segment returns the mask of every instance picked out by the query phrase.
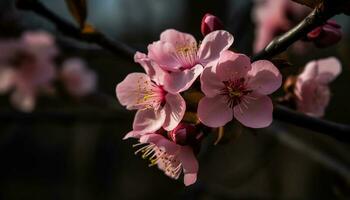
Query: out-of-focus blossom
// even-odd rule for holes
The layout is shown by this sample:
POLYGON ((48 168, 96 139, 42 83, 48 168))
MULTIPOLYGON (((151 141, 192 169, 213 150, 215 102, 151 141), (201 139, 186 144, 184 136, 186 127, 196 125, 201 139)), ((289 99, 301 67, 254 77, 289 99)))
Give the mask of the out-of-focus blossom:
POLYGON ((323 48, 326 47, 330 46, 337 43, 341 40, 342 36, 341 26, 334 21, 335 20, 328 20, 325 24, 315 29, 307 34, 307 36, 308 40, 313 41, 317 47, 323 48))
POLYGON ((161 69, 156 63, 152 61, 144 54, 137 52, 135 55, 135 61, 141 64, 145 70, 147 74, 141 73, 131 73, 120 83, 116 86, 116 94, 119 101, 122 105, 127 107, 130 111, 134 109, 138 110, 135 117, 133 125, 133 130, 140 131, 145 133, 150 132, 154 132, 162 127, 167 130, 171 130, 175 128, 182 119, 186 109, 186 105, 184 100, 179 93, 170 93, 164 86, 164 79, 166 72, 161 69))
POLYGON ((201 32, 203 36, 205 36, 210 33, 217 30, 222 30, 224 29, 224 25, 223 24, 219 18, 211 14, 207 13, 207 15, 206 13, 202 19, 201 26, 201 32))
POLYGON ((331 57, 330 58, 322 59, 314 61, 309 62, 306 66, 303 72, 298 76, 295 88, 295 92, 297 104, 297 110, 306 114, 317 117, 323 117, 325 110, 329 103, 331 93, 328 84, 334 80, 341 72, 341 65, 338 59, 331 57))
POLYGON ((164 87, 168 92, 177 93, 187 90, 202 72, 204 67, 209 63, 217 60, 221 52, 229 48, 233 42, 233 36, 229 33, 225 31, 214 31, 205 36, 205 37, 200 45, 198 45, 195 39, 192 35, 180 32, 173 29, 169 29, 161 33, 160 40, 153 43, 148 46, 148 57, 159 65, 162 69, 166 71, 164 79, 164 87))
POLYGON ((82 97, 88 95, 92 93, 96 90, 97 81, 97 77, 95 72, 87 68, 86 63, 82 60, 79 58, 73 58, 66 60, 63 64, 62 70, 60 75, 64 85, 66 89, 70 95, 78 97, 82 97))
POLYGON ((51 83, 55 76, 55 69, 53 61, 54 56, 58 53, 58 51, 55 45, 54 39, 49 33, 38 31, 40 32, 28 32, 24 33, 20 40, 12 40, 2 41, 0 45, 0 69, 1 73, 0 78, 0 93, 4 93, 12 90, 11 99, 12 104, 17 108, 22 111, 28 112, 33 110, 35 106, 35 100, 39 91, 52 91, 51 83))
MULTIPOLYGON (((196 158, 192 147, 186 141, 185 144, 180 144, 166 138, 163 130, 159 130, 159 131, 152 133, 144 135, 140 135, 139 132, 132 131, 125 136, 124 139, 130 138, 130 137, 139 139, 139 144, 133 145, 135 146, 144 145, 136 151, 135 154, 141 153, 144 159, 148 158, 151 163, 149 166, 157 165, 159 169, 163 171, 167 176, 174 179, 178 179, 182 172, 184 173, 184 184, 187 186, 195 183, 197 179, 198 166, 198 162, 196 158)), ((168 135, 189 134, 200 135, 195 133, 189 133, 181 127, 170 132, 168 132, 168 135)), ((197 141, 198 142, 200 141, 199 137, 197 141)))
POLYGON ((247 56, 228 51, 222 53, 216 66, 209 67, 204 70, 201 79, 201 88, 205 95, 200 101, 198 105, 198 116, 200 121, 204 124, 210 127, 219 127, 224 125, 233 119, 233 116, 245 126, 253 128, 260 128, 269 126, 272 121, 272 116, 273 106, 270 98, 267 96, 275 91, 281 86, 282 78, 278 69, 270 62, 266 60, 260 60, 251 64, 250 60, 247 56))
POLYGON ((282 33, 287 31, 305 16, 310 10, 308 7, 301 5, 290 0, 255 0, 256 3, 253 10, 253 19, 256 25, 255 39, 254 44, 254 52, 257 52, 261 50, 275 37, 282 33))

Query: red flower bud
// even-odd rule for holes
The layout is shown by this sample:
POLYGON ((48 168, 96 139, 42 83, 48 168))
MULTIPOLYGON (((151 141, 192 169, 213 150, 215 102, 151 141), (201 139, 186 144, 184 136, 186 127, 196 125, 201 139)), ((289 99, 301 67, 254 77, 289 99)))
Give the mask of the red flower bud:
POLYGON ((201 31, 203 35, 204 36, 205 36, 211 32, 218 30, 220 30, 224 29, 224 26, 220 19, 217 17, 208 13, 207 14, 206 13, 202 19, 201 26, 201 31))
POLYGON ((198 150, 199 150, 201 141, 203 138, 203 134, 193 125, 192 124, 180 123, 176 128, 169 132, 168 131, 168 135, 169 139, 173 141, 177 144, 185 146, 186 145, 192 146, 195 152, 198 150))
POLYGON ((307 36, 308 40, 313 41, 316 46, 320 48, 322 48, 330 46, 334 44, 335 44, 341 40, 342 36, 341 26, 337 24, 334 20, 328 20, 325 24, 321 26, 316 28, 312 31, 307 34, 307 36))

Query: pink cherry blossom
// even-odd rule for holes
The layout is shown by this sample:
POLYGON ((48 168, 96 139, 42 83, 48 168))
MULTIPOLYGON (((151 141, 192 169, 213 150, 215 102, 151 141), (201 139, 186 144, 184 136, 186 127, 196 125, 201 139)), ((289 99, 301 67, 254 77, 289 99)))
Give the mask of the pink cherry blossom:
POLYGON ((207 13, 207 15, 206 13, 202 19, 201 26, 201 32, 203 36, 205 36, 210 33, 217 30, 222 30, 224 29, 224 25, 223 24, 219 18, 211 14, 207 13))
POLYGON ((325 24, 315 29, 307 34, 307 36, 308 40, 313 41, 317 47, 324 48, 332 45, 337 43, 341 40, 342 36, 341 25, 337 24, 335 20, 328 20, 325 24))
POLYGON ((79 58, 70 58, 63 63, 63 65, 61 73, 61 78, 69 94, 73 96, 80 97, 88 95, 92 93, 96 90, 97 78, 96 74, 93 70, 88 69, 85 62, 79 58))
POLYGON ((54 38, 46 32, 39 31, 37 32, 28 32, 24 33, 20 40, 14 40, 2 41, 0 47, 0 51, 2 53, 0 60, 1 64, 0 69, 0 93, 4 93, 13 90, 11 97, 11 101, 13 105, 22 111, 28 112, 33 110, 35 106, 35 101, 37 94, 41 91, 52 91, 51 84, 52 81, 55 77, 55 69, 53 61, 54 56, 58 53, 58 51, 55 45, 54 38))
POLYGON ((266 60, 260 60, 251 64, 250 60, 247 56, 229 51, 225 51, 221 55, 217 64, 211 67, 205 68, 201 77, 201 88, 205 95, 200 101, 198 107, 198 116, 200 121, 207 126, 212 127, 218 127, 223 126, 235 117, 239 121, 245 126, 253 128, 260 128, 269 126, 272 121, 272 116, 273 106, 271 100, 267 95, 277 90, 281 85, 282 79, 279 70, 270 62, 266 60))
POLYGON ((253 9, 253 19, 256 25, 255 39, 254 44, 254 52, 257 52, 265 48, 266 45, 276 36, 280 34, 289 30, 293 26, 311 10, 307 7, 289 0, 255 0, 256 3, 253 9))
POLYGON ((297 103, 297 110, 311 116, 320 117, 324 115, 325 110, 329 103, 331 93, 328 84, 334 80, 341 72, 341 65, 338 59, 331 57, 330 58, 322 59, 314 61, 308 62, 303 72, 298 76, 295 88, 296 99, 297 103))
POLYGON ((122 105, 127 107, 130 111, 134 109, 138 110, 135 116, 133 127, 133 131, 154 132, 162 127, 167 130, 171 130, 175 128, 182 119, 186 109, 186 105, 184 100, 179 93, 170 93, 164 86, 164 78, 166 73, 155 62, 151 60, 144 54, 137 52, 135 55, 135 61, 142 65, 147 74, 143 73, 131 73, 120 83, 116 86, 116 94, 119 101, 122 105))
POLYGON ((166 71, 164 79, 164 88, 171 93, 178 93, 187 90, 202 72, 204 67, 209 63, 217 60, 221 52, 229 48, 233 42, 233 36, 229 33, 225 31, 214 31, 205 36, 205 37, 200 45, 198 45, 195 39, 191 34, 183 33, 173 29, 169 29, 161 33, 160 40, 153 43, 148 46, 148 57, 159 65, 159 67, 166 71))
POLYGON ((134 147, 144 145, 136 151, 135 154, 142 153, 142 158, 146 159, 147 157, 151 163, 149 166, 157 165, 159 169, 163 171, 167 176, 174 179, 178 179, 182 172, 184 173, 184 183, 186 186, 191 185, 195 183, 197 179, 198 166, 198 162, 194 154, 192 147, 188 145, 180 145, 168 139, 159 133, 163 131, 148 134, 144 135, 140 135, 137 131, 132 131, 126 135, 124 139, 130 138, 131 137, 135 138, 139 138, 139 144, 134 145, 134 147))

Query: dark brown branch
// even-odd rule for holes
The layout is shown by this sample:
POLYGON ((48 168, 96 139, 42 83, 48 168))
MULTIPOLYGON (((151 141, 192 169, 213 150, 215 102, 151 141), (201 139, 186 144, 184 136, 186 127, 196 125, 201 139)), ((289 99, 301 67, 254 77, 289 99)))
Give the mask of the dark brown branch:
POLYGON ((283 52, 295 42, 304 37, 311 31, 321 25, 329 19, 335 15, 341 12, 338 8, 339 6, 335 7, 332 3, 324 3, 314 9, 308 16, 292 29, 280 36, 276 38, 272 41, 260 52, 253 56, 252 60, 254 61, 264 59, 269 59, 276 55, 283 52))
POLYGON ((274 109, 274 118, 277 120, 291 124, 301 127, 327 135, 336 139, 343 142, 349 143, 350 141, 350 125, 341 124, 329 121, 308 116, 297 112, 287 108, 286 107, 277 105, 274 109))
POLYGON ((30 10, 54 23, 57 29, 64 34, 76 39, 91 43, 94 43, 110 51, 118 56, 124 57, 124 58, 133 60, 133 55, 134 57, 135 50, 129 46, 123 43, 109 39, 109 38, 100 32, 88 33, 84 33, 78 28, 72 24, 64 20, 60 17, 45 7, 43 4, 36 0, 17 0, 16 3, 17 7, 24 10, 30 10))

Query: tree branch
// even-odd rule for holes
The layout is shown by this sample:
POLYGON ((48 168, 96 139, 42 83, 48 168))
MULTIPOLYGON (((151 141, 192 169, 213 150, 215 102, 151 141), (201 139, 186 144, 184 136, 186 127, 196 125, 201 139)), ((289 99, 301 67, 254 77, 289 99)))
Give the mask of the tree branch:
POLYGON ((284 51, 295 42, 304 37, 311 31, 321 25, 329 19, 337 14, 341 13, 339 6, 335 6, 331 3, 325 3, 327 2, 321 4, 317 7, 303 20, 297 25, 293 28, 287 32, 271 41, 264 49, 252 57, 253 61, 264 59, 269 59, 278 54, 284 51))
POLYGON ((110 51, 118 56, 124 57, 124 58, 133 60, 133 57, 136 51, 132 48, 124 43, 112 40, 106 36, 102 33, 97 31, 92 33, 84 33, 78 28, 72 24, 64 20, 60 17, 48 9, 40 2, 36 0, 17 0, 16 3, 17 7, 20 9, 32 11, 54 23, 57 29, 63 33, 73 38, 91 43, 94 43, 110 51))
POLYGON ((276 105, 274 109, 274 118, 280 121, 285 122, 304 128, 324 134, 343 142, 350 143, 350 127, 349 125, 341 124, 321 119, 308 116, 297 112, 280 105, 276 105))

